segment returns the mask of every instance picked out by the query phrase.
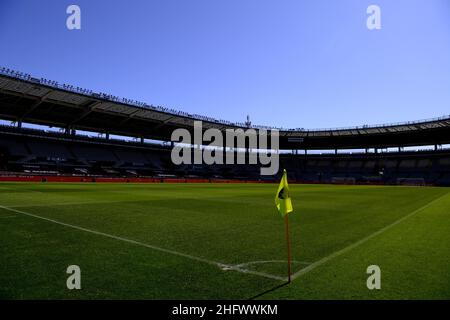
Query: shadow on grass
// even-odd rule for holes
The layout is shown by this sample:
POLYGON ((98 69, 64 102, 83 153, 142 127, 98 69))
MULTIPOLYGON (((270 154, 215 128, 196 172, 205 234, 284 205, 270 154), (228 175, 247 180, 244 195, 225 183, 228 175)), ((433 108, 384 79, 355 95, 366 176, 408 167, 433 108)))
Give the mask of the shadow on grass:
POLYGON ((281 284, 271 288, 252 297, 248 298, 248 300, 253 300, 258 298, 268 293, 272 292, 289 284, 289 282, 285 281, 287 282, 285 282, 281 284))

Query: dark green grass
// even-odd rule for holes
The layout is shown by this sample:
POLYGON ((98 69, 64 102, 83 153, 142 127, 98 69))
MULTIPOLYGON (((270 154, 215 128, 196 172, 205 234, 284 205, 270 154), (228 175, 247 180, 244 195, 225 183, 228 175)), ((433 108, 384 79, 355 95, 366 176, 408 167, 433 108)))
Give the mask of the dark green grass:
MULTIPOLYGON (((326 299, 330 298, 385 299, 450 299, 450 198, 449 189, 437 188, 307 185, 291 185, 291 192, 295 211, 291 216, 292 246, 295 273, 306 266, 345 248, 412 213, 416 213, 368 241, 335 257, 297 278, 290 284, 279 287, 283 281, 235 271, 225 271, 217 266, 72 228, 0 208, 0 298, 7 299, 37 298, 78 299, 132 298, 159 299, 247 299, 253 297, 265 299, 326 299), (371 291, 366 288, 366 267, 372 264, 380 265, 382 272, 382 290, 371 291), (66 267, 73 264, 79 265, 82 271, 82 291, 66 289, 66 267)), ((0 205, 72 225, 214 261, 232 265, 258 261, 286 260, 283 221, 274 208, 273 199, 277 186, 262 184, 41 184, 0 183, 0 205)), ((286 276, 286 263, 270 262, 243 266, 248 269, 282 277, 286 276)))

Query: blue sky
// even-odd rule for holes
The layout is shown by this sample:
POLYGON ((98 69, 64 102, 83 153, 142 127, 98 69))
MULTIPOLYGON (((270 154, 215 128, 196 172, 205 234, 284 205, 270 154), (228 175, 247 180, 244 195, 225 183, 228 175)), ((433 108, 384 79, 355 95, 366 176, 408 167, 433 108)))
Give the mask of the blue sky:
POLYGON ((320 128, 414 120, 450 114, 450 0, 347 0, 333 1, 325 0, 291 1, 259 0, 172 0, 128 1, 42 0, 38 1, 0 0, 0 65, 54 80, 149 103, 233 121, 243 121, 248 113, 255 124, 282 126, 290 128, 320 128), (74 3, 81 7, 82 30, 69 31, 66 27, 66 7, 74 3), (381 6, 382 30, 371 31, 366 28, 366 9, 371 3, 381 6))

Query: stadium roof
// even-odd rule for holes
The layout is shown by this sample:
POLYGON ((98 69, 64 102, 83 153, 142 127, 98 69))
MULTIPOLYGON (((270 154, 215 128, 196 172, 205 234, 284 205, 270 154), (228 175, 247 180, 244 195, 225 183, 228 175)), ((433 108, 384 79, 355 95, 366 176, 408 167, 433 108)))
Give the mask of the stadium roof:
MULTIPOLYGON (((220 130, 241 128, 248 129, 244 123, 235 123, 182 112, 167 108, 154 106, 128 99, 119 98, 115 96, 66 85, 3 68, 0 68, 0 118, 7 120, 74 129, 123 135, 166 141, 170 141, 171 132, 179 127, 193 131, 194 120, 202 120, 204 129, 215 128, 220 130)), ((378 148, 446 144, 450 143, 450 116, 444 117, 412 122, 343 128, 306 130, 302 129, 287 129, 251 126, 256 129, 280 129, 280 149, 321 149, 378 148)))

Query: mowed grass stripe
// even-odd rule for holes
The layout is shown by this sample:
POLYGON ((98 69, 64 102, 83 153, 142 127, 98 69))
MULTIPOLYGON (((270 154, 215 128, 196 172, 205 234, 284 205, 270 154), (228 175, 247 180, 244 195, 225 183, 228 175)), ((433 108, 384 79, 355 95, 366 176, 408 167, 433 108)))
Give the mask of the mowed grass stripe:
MULTIPOLYGON (((277 185, 261 184, 218 185, 214 184, 189 185, 185 184, 77 184, 0 184, 0 205, 61 222, 198 257, 217 263, 224 262, 230 271, 223 271, 215 264, 207 264, 105 237, 98 242, 97 236, 74 229, 70 231, 55 224, 18 214, 19 219, 0 219, 1 236, 0 259, 5 262, 0 267, 0 281, 9 285, 3 293, 4 297, 16 297, 24 293, 28 297, 42 297, 43 292, 49 292, 48 297, 71 297, 48 280, 46 266, 52 266, 58 270, 66 264, 79 262, 91 275, 90 290, 78 293, 80 297, 151 298, 165 297, 202 298, 249 298, 272 288, 286 276, 286 264, 278 262, 286 259, 283 221, 274 208, 273 199, 277 185), (243 264, 249 270, 278 276, 277 280, 233 272, 232 268, 243 264), (123 282, 117 282, 102 274, 101 265, 123 282), (39 285, 28 278, 29 273, 43 278, 39 285), (103 263, 98 257, 108 255, 108 260, 103 263), (184 282, 184 288, 178 288, 176 282, 184 282), (75 259, 63 260, 64 255, 69 255, 75 259), (142 283, 149 286, 140 293, 142 283), (19 270, 15 277, 8 274, 19 270)), ((448 189, 439 188, 309 185, 291 185, 295 211, 291 217, 293 258, 297 261, 318 261, 363 239, 428 204, 440 196, 448 193, 448 189)), ((369 241, 307 273, 289 286, 295 290, 284 291, 279 297, 321 298, 321 292, 327 295, 327 284, 341 278, 341 273, 362 275, 365 287, 365 264, 362 268, 354 258, 355 252, 367 257, 364 249, 369 246, 383 257, 383 245, 379 245, 391 232, 387 232, 373 241, 369 241), (344 270, 333 269, 335 264, 350 258, 358 269, 349 263, 344 270), (316 286, 322 281, 325 285, 320 289, 316 286), (305 282, 312 287, 304 291, 305 282)), ((344 296, 364 296, 363 291, 368 289, 354 286, 349 289, 347 281, 341 288, 348 288, 344 296)), ((409 225, 423 214, 407 220, 403 225, 409 225)), ((448 257, 449 253, 438 246, 441 256, 448 257)), ((408 245, 404 244, 399 254, 410 251, 408 245)), ((299 271, 305 265, 295 264, 295 271, 299 271)), ((441 291, 441 297, 446 297, 446 291, 441 291)), ((430 250, 436 250, 435 244, 430 250)))
POLYGON ((450 299, 450 254, 448 250, 450 243, 450 193, 432 204, 376 237, 353 249, 304 274, 289 285, 257 295, 261 299, 393 299, 450 299), (378 265, 381 269, 381 290, 369 290, 365 284, 369 276, 366 272, 369 265, 378 265))
MULTIPOLYGON (((102 199, 117 199, 116 191, 125 190, 125 202, 100 205, 65 206, 53 207, 50 201, 46 207, 31 207, 27 212, 75 225, 174 250, 196 256, 201 256, 213 261, 223 261, 230 265, 260 260, 276 260, 285 259, 283 224, 273 205, 273 195, 274 185, 216 185, 212 184, 192 185, 181 184, 177 185, 75 185, 37 184, 30 189, 40 189, 43 194, 47 193, 65 196, 64 190, 72 194, 86 188, 88 197, 102 199), (252 204, 242 205, 241 199, 251 200, 252 204), (222 194, 222 199, 212 201, 211 196, 218 197, 222 194)), ((394 187, 350 186, 326 186, 296 185, 292 188, 296 212, 292 215, 293 247, 294 258, 303 261, 315 261, 362 238, 395 220, 434 198, 435 194, 446 190, 433 188, 427 189, 394 187), (411 202, 404 194, 413 194, 411 202)), ((259 266, 260 271, 285 276, 284 268, 281 264, 277 267, 269 265, 259 266)), ((84 193, 78 194, 84 198, 84 193)))
POLYGON ((442 195, 423 206, 406 215, 392 223, 379 230, 360 240, 354 243, 319 260, 311 264, 297 272, 292 276, 293 280, 311 271, 325 263, 357 247, 387 231, 420 212, 431 206, 446 197, 449 194, 447 193, 442 195))
POLYGON ((0 205, 0 208, 9 211, 17 213, 56 224, 66 227, 86 232, 105 237, 121 241, 155 250, 169 254, 180 256, 188 259, 197 261, 217 266, 219 268, 226 268, 229 270, 256 275, 263 277, 272 279, 276 280, 285 281, 285 278, 270 274, 262 272, 255 271, 235 266, 228 265, 224 263, 214 261, 184 253, 148 244, 144 243, 134 240, 118 236, 113 235, 98 231, 62 222, 52 219, 40 216, 16 209, 7 207, 0 205))
MULTIPOLYGON (((13 219, 0 221, 0 299, 209 299, 242 299, 280 281, 240 272, 218 272, 217 266, 196 261, 116 240, 85 232, 17 214, 17 219, 13 219), (66 267, 73 264, 80 265, 82 272, 82 290, 67 290, 66 285, 66 267)), ((6 210, 0 209, 0 213, 13 214, 6 210)))

